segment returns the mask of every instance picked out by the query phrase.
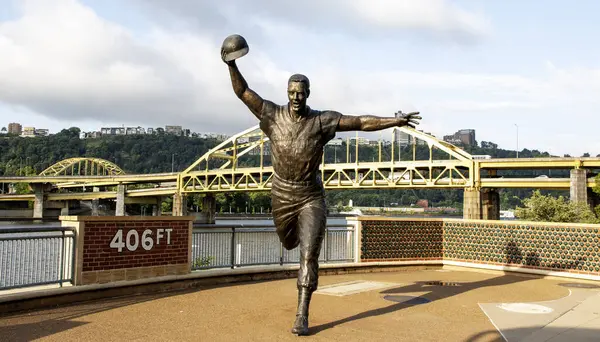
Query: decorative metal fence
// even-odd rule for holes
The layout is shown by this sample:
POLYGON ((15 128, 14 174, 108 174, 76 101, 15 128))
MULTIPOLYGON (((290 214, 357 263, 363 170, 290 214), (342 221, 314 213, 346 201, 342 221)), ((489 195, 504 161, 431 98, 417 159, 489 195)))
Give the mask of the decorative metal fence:
MULTIPOLYGON (((229 225, 225 226, 203 225, 194 227, 192 238, 192 269, 199 269, 248 266, 255 265, 294 264, 299 262, 299 249, 288 250, 284 249, 278 237, 274 226, 256 225, 229 225)), ((320 262, 354 262, 355 240, 355 229, 353 225, 328 225, 326 229, 319 259, 320 262)))
POLYGON ((72 283, 74 276, 75 230, 69 227, 60 227, 37 226, 33 227, 26 227, 4 228, 0 229, 0 290, 5 290, 15 288, 41 285, 58 284, 62 287, 65 282, 72 283))

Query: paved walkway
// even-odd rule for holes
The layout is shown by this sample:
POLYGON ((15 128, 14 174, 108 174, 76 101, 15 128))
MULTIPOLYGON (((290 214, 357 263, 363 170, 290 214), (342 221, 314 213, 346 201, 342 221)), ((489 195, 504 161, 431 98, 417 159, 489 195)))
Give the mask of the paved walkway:
POLYGON ((504 341, 503 336, 510 341, 600 341, 600 293, 598 288, 583 288, 564 284, 576 281, 561 279, 547 279, 450 269, 321 276, 320 291, 314 294, 310 312, 311 336, 297 337, 289 333, 294 317, 297 296, 294 279, 226 285, 158 295, 110 299, 45 310, 19 313, 0 318, 0 341, 30 341, 36 339, 44 341, 217 341, 357 341, 504 341), (440 281, 446 284, 429 285, 433 281, 440 281))

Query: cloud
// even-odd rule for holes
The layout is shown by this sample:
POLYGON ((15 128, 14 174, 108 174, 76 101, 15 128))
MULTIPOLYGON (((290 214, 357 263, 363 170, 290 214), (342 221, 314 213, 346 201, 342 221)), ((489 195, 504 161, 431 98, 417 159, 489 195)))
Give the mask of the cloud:
POLYGON ((145 5, 152 5, 156 19, 169 21, 174 25, 181 25, 181 19, 186 18, 187 22, 198 27, 207 27, 223 29, 238 27, 247 30, 265 20, 282 24, 316 32, 341 33, 364 37, 396 35, 401 32, 421 32, 426 36, 452 42, 467 43, 478 42, 490 34, 492 25, 483 14, 465 10, 446 0, 352 0, 331 0, 327 1, 305 0, 300 3, 291 1, 252 0, 232 0, 225 2, 213 2, 178 0, 166 2, 159 0, 136 0, 145 5), (165 17, 165 12, 172 15, 165 17))
MULTIPOLYGON (((591 68, 564 69, 547 62, 543 73, 535 77, 526 75, 443 71, 430 72, 405 70, 396 65, 362 61, 361 46, 355 41, 342 58, 330 58, 350 33, 332 33, 340 38, 335 46, 317 32, 299 30, 298 21, 286 24, 285 19, 295 17, 288 2, 275 2, 269 8, 263 0, 252 1, 254 9, 217 7, 218 2, 174 1, 169 16, 178 17, 178 11, 190 11, 204 5, 203 16, 218 22, 213 28, 208 19, 203 29, 183 24, 173 26, 165 21, 156 21, 149 30, 140 32, 102 18, 93 10, 73 0, 30 0, 21 2, 20 16, 11 21, 0 22, 0 104, 5 108, 18 108, 55 121, 121 123, 154 127, 169 124, 180 124, 197 131, 235 133, 256 124, 256 120, 233 94, 227 69, 218 56, 222 38, 236 28, 219 25, 247 11, 249 34, 258 41, 251 40, 251 52, 239 61, 240 68, 253 89, 266 98, 284 104, 286 80, 292 73, 301 72, 311 77, 312 91, 309 103, 313 108, 337 110, 347 114, 370 114, 389 116, 397 110, 423 112, 422 128, 440 136, 466 126, 478 129, 478 138, 512 146, 512 137, 497 133, 503 129, 513 129, 514 122, 519 122, 523 132, 537 128, 544 133, 570 129, 563 115, 568 115, 569 123, 589 120, 600 107, 597 96, 600 91, 600 70, 591 68), (345 60, 355 58, 363 68, 348 69, 345 60), (288 53, 296 40, 305 44, 299 53, 288 53), (281 41, 284 36, 294 37, 291 42, 281 41)), ((306 20, 323 20, 337 8, 343 20, 360 15, 368 25, 426 26, 433 30, 464 30, 485 27, 476 16, 442 1, 430 2, 430 7, 400 2, 386 14, 373 9, 367 14, 363 2, 353 2, 354 7, 335 7, 336 1, 327 1, 323 10, 306 20), (407 23, 409 13, 422 15, 414 24, 407 23), (393 20, 397 15, 404 19, 397 22, 393 20)), ((521 136, 521 146, 556 146, 556 141, 551 134, 521 136)), ((305 8, 312 9, 318 2, 308 1, 305 8)), ((591 124, 573 130, 591 130, 591 124)))

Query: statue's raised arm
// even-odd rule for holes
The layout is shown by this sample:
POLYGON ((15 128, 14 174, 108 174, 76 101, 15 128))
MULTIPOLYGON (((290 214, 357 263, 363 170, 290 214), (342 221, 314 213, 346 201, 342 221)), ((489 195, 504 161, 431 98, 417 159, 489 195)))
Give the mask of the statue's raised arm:
POLYGON ((240 72, 236 64, 235 59, 239 58, 247 54, 249 48, 244 38, 238 35, 231 35, 224 40, 221 50, 221 58, 229 67, 230 76, 233 88, 236 95, 251 111, 260 121, 261 119, 261 112, 263 107, 264 101, 258 94, 248 87, 248 84, 240 72))
POLYGON ((347 115, 342 115, 338 124, 337 131, 375 131, 393 127, 397 127, 408 126, 412 128, 419 124, 419 120, 422 118, 419 114, 419 112, 414 112, 405 114, 400 117, 389 118, 370 115, 355 116, 347 115))

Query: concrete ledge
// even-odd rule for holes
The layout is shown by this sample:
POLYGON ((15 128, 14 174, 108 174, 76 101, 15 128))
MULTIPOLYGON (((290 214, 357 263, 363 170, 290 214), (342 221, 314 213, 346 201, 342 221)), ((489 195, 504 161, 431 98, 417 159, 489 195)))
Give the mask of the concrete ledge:
MULTIPOLYGON (((12 312, 49 307, 106 298, 156 293, 214 286, 222 284, 232 283, 286 279, 297 277, 298 265, 255 266, 232 269, 216 269, 197 271, 184 275, 171 275, 167 276, 109 283, 66 287, 15 293, 0 297, 0 315, 12 312)), ((440 260, 387 262, 332 264, 322 264, 319 271, 319 275, 329 275, 355 273, 388 272, 428 269, 440 269, 443 265, 441 258, 440 260)))
POLYGON ((528 274, 549 277, 568 278, 585 280, 600 281, 600 276, 586 274, 567 272, 562 272, 546 270, 535 269, 524 267, 506 266, 498 265, 482 264, 447 260, 443 260, 443 266, 456 266, 465 268, 469 268, 486 270, 501 271, 515 273, 528 274))

